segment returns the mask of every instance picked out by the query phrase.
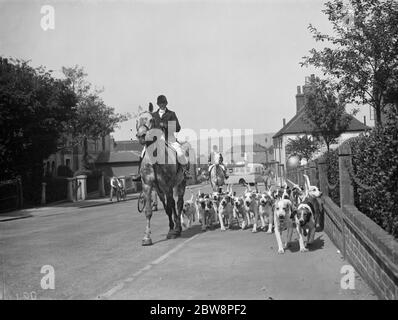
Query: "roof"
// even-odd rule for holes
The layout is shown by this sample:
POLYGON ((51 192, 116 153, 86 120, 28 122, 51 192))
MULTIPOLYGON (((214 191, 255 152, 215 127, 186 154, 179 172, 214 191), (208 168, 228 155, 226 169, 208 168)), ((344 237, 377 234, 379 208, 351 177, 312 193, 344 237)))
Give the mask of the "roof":
POLYGON ((137 151, 141 152, 143 148, 143 146, 137 141, 139 140, 128 140, 126 141, 115 141, 113 150, 116 152, 123 151, 137 151))
MULTIPOLYGON (((309 132, 314 127, 303 119, 305 114, 303 107, 288 123, 273 136, 273 139, 283 135, 290 134, 297 134, 309 132)), ((351 115, 348 115, 351 117, 351 121, 348 127, 345 132, 355 131, 353 132, 369 130, 370 128, 351 115)))
POLYGON ((135 151, 125 151, 113 152, 105 151, 100 153, 96 161, 96 163, 130 163, 139 162, 140 154, 142 153, 135 151))
POLYGON ((267 150, 267 148, 262 145, 258 143, 257 144, 255 141, 253 145, 235 145, 231 148, 226 151, 227 153, 234 152, 250 151, 255 152, 260 152, 265 153, 267 150))

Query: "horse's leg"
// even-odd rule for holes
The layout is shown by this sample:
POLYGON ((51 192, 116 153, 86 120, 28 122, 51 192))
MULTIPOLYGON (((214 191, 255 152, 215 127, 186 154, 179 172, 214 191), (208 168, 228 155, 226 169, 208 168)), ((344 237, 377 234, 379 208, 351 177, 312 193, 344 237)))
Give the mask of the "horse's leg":
POLYGON ((184 203, 183 196, 178 195, 177 204, 177 212, 175 212, 175 208, 174 206, 175 218, 175 229, 179 236, 181 233, 182 229, 181 222, 181 218, 183 206, 184 203))
POLYGON ((177 233, 175 229, 176 227, 176 215, 175 202, 172 191, 171 193, 166 194, 167 202, 167 207, 166 211, 169 218, 169 231, 167 235, 168 240, 169 239, 173 239, 177 237, 177 233))
POLYGON ((150 236, 151 232, 150 226, 150 222, 152 215, 151 195, 152 191, 152 186, 143 184, 143 191, 145 199, 145 207, 146 223, 147 221, 146 228, 144 238, 143 237, 142 244, 143 246, 152 245, 152 241, 150 236))
POLYGON ((169 220, 169 232, 167 236, 168 239, 169 237, 170 232, 174 229, 174 223, 172 217, 172 210, 170 206, 169 197, 166 195, 163 196, 166 198, 166 199, 164 203, 164 207, 169 220))
POLYGON ((167 206, 164 193, 160 190, 157 190, 156 194, 163 205, 165 211, 167 212, 166 210, 166 206, 167 206))

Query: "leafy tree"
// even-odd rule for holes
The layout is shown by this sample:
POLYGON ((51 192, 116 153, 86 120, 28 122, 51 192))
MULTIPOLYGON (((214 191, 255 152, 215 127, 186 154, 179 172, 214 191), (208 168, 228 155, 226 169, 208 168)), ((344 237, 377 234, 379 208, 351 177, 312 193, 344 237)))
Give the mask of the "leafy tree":
POLYGON ((308 86, 308 90, 305 95, 305 105, 304 110, 305 114, 304 121, 308 122, 310 126, 310 132, 312 136, 318 139, 322 138, 329 152, 330 149, 330 145, 337 142, 337 139, 348 127, 352 118, 345 110, 346 106, 341 96, 337 96, 334 86, 326 80, 323 80, 313 77, 308 86))
POLYGON ((70 89, 74 91, 78 100, 77 105, 76 116, 71 123, 70 131, 74 144, 81 144, 83 147, 83 167, 87 169, 89 168, 88 142, 90 139, 94 140, 112 133, 119 123, 128 120, 130 116, 129 114, 121 114, 115 113, 114 108, 107 106, 99 95, 103 90, 92 89, 91 85, 86 79, 87 75, 82 67, 75 66, 71 68, 62 67, 62 70, 68 82, 70 89))
POLYGON ((398 3, 394 0, 335 0, 326 2, 324 11, 332 25, 334 34, 330 35, 323 34, 310 24, 308 28, 317 42, 326 42, 330 45, 320 50, 314 49, 310 50, 310 55, 305 57, 301 64, 306 66, 311 65, 321 69, 325 75, 329 76, 338 83, 338 89, 341 90, 347 103, 352 102, 370 105, 374 108, 376 117, 376 124, 380 126, 382 119, 381 115, 389 101, 388 97, 391 93, 391 88, 398 85, 398 3))
POLYGON ((0 57, 0 171, 0 179, 11 178, 17 175, 29 175, 40 183, 43 169, 43 160, 56 151, 58 140, 67 129, 67 122, 74 117, 76 98, 74 92, 70 90, 65 81, 53 78, 50 72, 43 67, 35 68, 29 66, 28 62, 15 59, 7 59, 0 57))
POLYGON ((289 157, 292 156, 296 156, 300 159, 298 160, 306 159, 307 161, 311 160, 313 154, 319 150, 319 143, 310 138, 308 135, 303 135, 305 136, 298 137, 295 139, 289 139, 287 144, 286 147, 286 152, 289 157))

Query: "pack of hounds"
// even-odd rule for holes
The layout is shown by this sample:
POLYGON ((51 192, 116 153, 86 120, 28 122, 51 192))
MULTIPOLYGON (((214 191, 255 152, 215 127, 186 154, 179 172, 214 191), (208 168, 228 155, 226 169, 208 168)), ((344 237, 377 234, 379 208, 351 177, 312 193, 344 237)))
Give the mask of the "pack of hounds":
POLYGON ((300 251, 305 253, 314 241, 315 233, 318 228, 322 228, 323 219, 319 204, 317 200, 322 194, 317 187, 311 185, 308 176, 304 175, 305 179, 305 188, 293 184, 293 188, 288 188, 286 184, 283 188, 268 188, 262 192, 252 191, 248 185, 243 195, 238 195, 232 190, 232 186, 228 186, 226 192, 214 192, 210 194, 201 193, 200 189, 196 196, 192 193, 191 198, 184 202, 181 219, 182 225, 188 229, 192 226, 193 222, 197 219, 201 225, 202 231, 213 228, 215 223, 219 224, 222 231, 228 230, 252 228, 252 232, 265 231, 270 234, 274 232, 278 246, 278 253, 284 253, 285 249, 289 247, 295 228, 298 234, 300 251), (286 230, 286 241, 282 244, 282 235, 286 230))

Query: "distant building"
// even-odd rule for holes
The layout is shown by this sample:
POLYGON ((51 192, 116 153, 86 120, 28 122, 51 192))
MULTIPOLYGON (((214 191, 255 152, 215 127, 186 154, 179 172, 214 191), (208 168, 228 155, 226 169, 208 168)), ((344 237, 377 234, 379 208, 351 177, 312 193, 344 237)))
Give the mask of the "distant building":
MULTIPOLYGON (((57 176, 59 167, 64 166, 68 167, 73 173, 82 169, 83 152, 83 148, 81 144, 75 145, 72 144, 72 139, 68 139, 65 145, 61 150, 56 153, 49 156, 43 163, 44 167, 44 174, 48 176, 57 176)), ((88 140, 88 148, 89 162, 94 165, 97 158, 102 152, 110 150, 113 142, 112 136, 108 135, 96 140, 88 140)))
POLYGON ((264 164, 265 165, 273 161, 273 147, 271 146, 268 148, 258 143, 254 142, 253 145, 240 145, 234 146, 228 150, 227 150, 225 154, 228 155, 228 159, 231 159, 231 164, 238 162, 243 159, 251 160, 248 162, 264 164))
POLYGON ((95 165, 96 169, 103 171, 106 177, 118 176, 127 176, 138 173, 139 161, 143 146, 139 142, 135 140, 121 141, 114 141, 113 138, 109 150, 102 151, 96 160, 95 165))
MULTIPOLYGON (((290 138, 292 140, 307 134, 311 131, 312 127, 309 123, 304 120, 305 114, 304 110, 305 100, 305 95, 308 89, 309 79, 307 76, 305 85, 303 87, 299 86, 297 87, 296 102, 296 113, 292 119, 286 123, 285 119, 283 119, 283 127, 273 136, 274 156, 276 167, 275 166, 277 178, 278 177, 284 176, 288 160, 285 149, 290 138)), ((354 137, 365 131, 371 129, 351 115, 351 121, 347 129, 339 138, 337 144, 331 146, 332 148, 337 146, 347 139, 354 137)))

